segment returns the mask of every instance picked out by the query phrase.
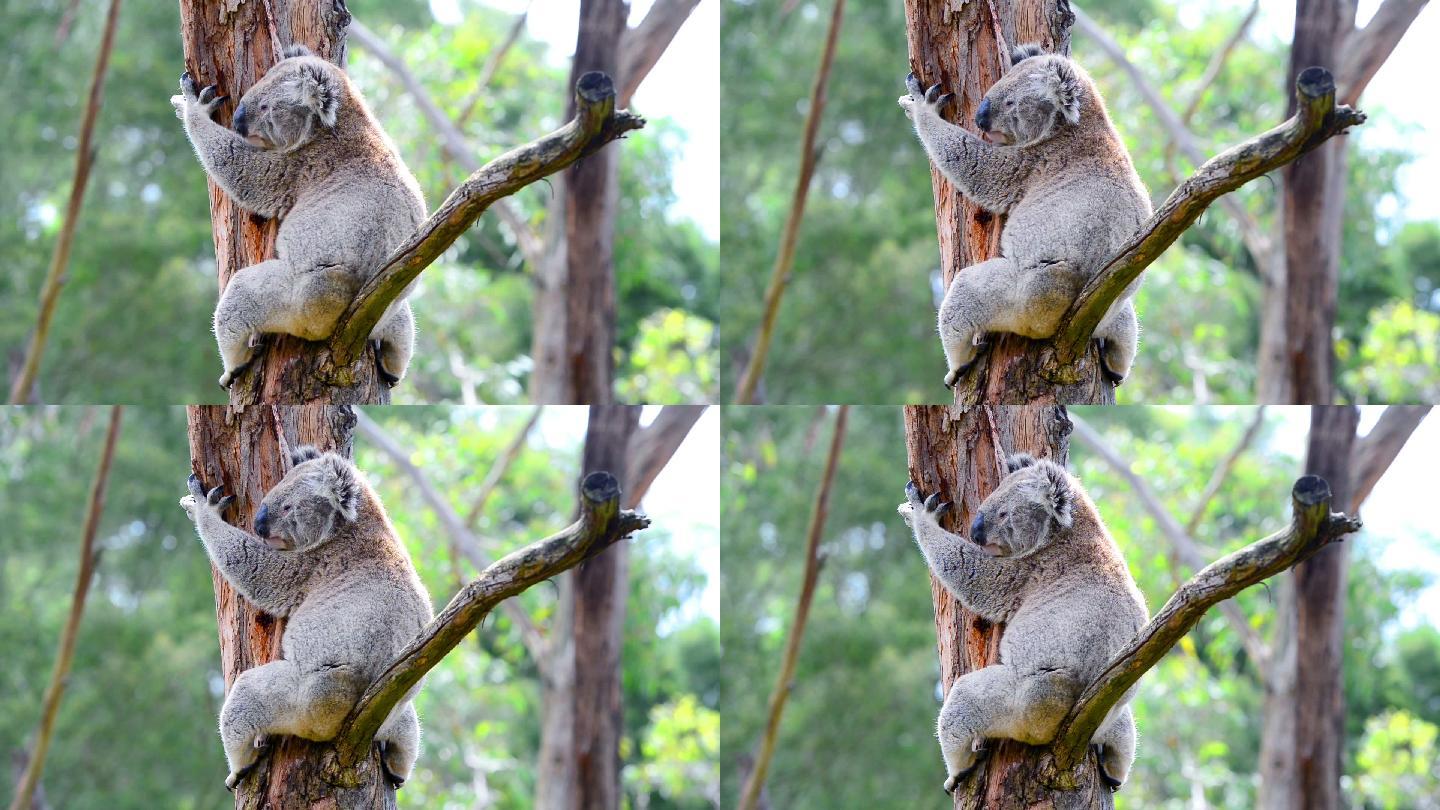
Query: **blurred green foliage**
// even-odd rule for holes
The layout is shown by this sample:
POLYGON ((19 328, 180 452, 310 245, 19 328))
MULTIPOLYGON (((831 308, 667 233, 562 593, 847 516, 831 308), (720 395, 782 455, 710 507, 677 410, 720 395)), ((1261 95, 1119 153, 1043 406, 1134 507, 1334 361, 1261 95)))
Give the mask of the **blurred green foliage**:
MULTIPOLYGON (((879 403, 943 401, 943 359, 933 321, 941 293, 928 160, 895 102, 907 71, 903 9, 899 3, 848 2, 817 145, 820 156, 767 366, 763 399, 776 403, 879 403)), ((733 386, 749 353, 798 167, 803 120, 829 17, 829 3, 728 0, 724 17, 722 203, 727 274, 721 317, 726 386, 733 386)), ((1440 222, 1406 222, 1395 179, 1409 154, 1371 144, 1363 131, 1351 138, 1336 337, 1342 397, 1361 402, 1432 401, 1440 383, 1440 368, 1430 359, 1440 348, 1440 222)), ((1261 294, 1259 275, 1229 214, 1215 206, 1148 270, 1136 301, 1143 332, 1135 373, 1117 393, 1121 403, 1254 402, 1261 294)), ((1215 3, 1186 28, 1177 2, 1098 2, 1085 5, 1177 112, 1186 108, 1210 60, 1245 14, 1236 3, 1215 3)), ((1290 91, 1282 87, 1289 44, 1251 32, 1206 93, 1190 125, 1208 156, 1283 120, 1290 91)), ((1077 32, 1072 54, 1095 78, 1140 174, 1158 203, 1180 180, 1167 168, 1165 132, 1124 73, 1077 32)), ((1278 230, 1278 180, 1264 177, 1233 193, 1267 234, 1278 230)), ((1389 111, 1365 107, 1372 120, 1385 119, 1389 111)), ((1185 176, 1194 168, 1180 157, 1176 169, 1185 176)))
MULTIPOLYGON (((126 413, 97 544, 102 550, 43 781, 51 807, 71 808, 223 808, 233 804, 223 785, 225 765, 215 726, 223 694, 209 564, 192 528, 177 504, 189 466, 183 409, 129 408, 126 413)), ((0 408, 0 601, 0 786, 0 796, 10 796, 16 776, 10 758, 31 740, 61 629, 69 609, 84 504, 106 425, 103 407, 0 408)), ((629 806, 681 810, 711 807, 718 788, 719 626, 693 606, 707 578, 693 554, 666 536, 687 528, 652 528, 633 544, 623 655, 623 781, 629 806)), ((528 808, 533 803, 540 716, 538 671, 509 620, 498 611, 429 674, 418 701, 426 742, 415 775, 398 794, 401 808, 528 808)), ((476 531, 493 559, 559 529, 572 518, 585 411, 574 407, 545 415, 482 514, 476 531)), ((529 416, 529 408, 373 408, 366 411, 397 440, 462 515, 493 461, 529 416)), ((455 592, 453 561, 441 527, 408 478, 361 438, 356 440, 356 461, 377 489, 438 610, 455 592)), ((540 627, 550 626, 558 588, 544 583, 517 597, 540 627)))
MULTIPOLYGON (((182 69, 178 9, 174 4, 124 4, 97 131, 96 161, 39 381, 39 398, 48 402, 224 402, 210 324, 217 293, 205 177, 167 102, 182 69)), ((617 387, 635 402, 714 400, 717 388, 718 245, 689 220, 673 213, 672 167, 684 134, 671 120, 651 116, 647 128, 613 147, 622 151, 615 257, 618 294, 617 387)), ((104 16, 100 0, 82 1, 67 40, 56 43, 65 1, 45 0, 0 9, 8 51, 0 66, 0 103, 6 111, 10 138, 0 166, 0 360, 16 369, 34 325, 39 288, 51 255, 72 176, 77 128, 104 16)), ((533 324, 534 285, 513 238, 495 216, 483 216, 424 276, 414 298, 419 338, 411 377, 394 394, 398 402, 525 402, 533 324)), ((449 26, 434 22, 427 3, 355 1, 349 7, 404 59, 443 111, 458 113, 470 98, 485 58, 503 39, 514 17, 476 3, 463 2, 464 21, 449 26)), ((507 56, 463 126, 482 162, 560 125, 568 97, 567 73, 538 41, 524 35, 507 56)), ((433 208, 463 179, 398 81, 365 50, 351 44, 349 71, 419 180, 433 208)), ((511 199, 519 214, 542 234, 553 186, 541 182, 511 199)))
MULTIPOLYGON (((824 562, 767 786, 774 807, 830 809, 935 806, 943 770, 933 730, 941 699, 929 574, 896 510, 905 481, 903 424, 899 408, 853 408, 822 543, 824 562)), ((834 417, 830 407, 728 407, 724 414, 722 637, 725 654, 722 740, 725 806, 738 799, 742 757, 754 751, 802 578, 805 530, 834 417)), ((1254 808, 1263 686, 1231 627, 1212 610, 1142 681, 1134 704, 1141 743, 1132 779, 1116 796, 1117 808, 1254 808)), ((1416 571, 1381 570, 1374 559, 1390 538, 1366 532, 1346 542, 1351 558, 1345 643, 1346 785, 1367 797, 1381 797, 1391 785, 1439 786, 1433 758, 1402 759, 1407 742, 1373 729, 1398 712, 1412 718, 1408 738, 1420 742, 1440 711, 1440 632, 1408 609, 1432 576, 1416 571)), ((1184 524, 1215 468, 1242 435, 1254 413, 1251 408, 1104 408, 1073 408, 1152 486, 1171 513, 1184 524)), ((1287 493, 1303 458, 1304 411, 1273 409, 1252 449, 1241 457, 1199 524, 1195 539, 1212 559, 1283 526, 1289 518, 1287 493)), ((1164 536, 1121 477, 1079 442, 1071 441, 1070 466, 1092 495, 1154 612, 1175 589, 1164 536)), ((1275 618, 1273 583, 1242 592, 1235 600, 1261 638, 1270 638, 1275 618)), ((1436 535, 1416 527, 1431 545, 1436 535)))

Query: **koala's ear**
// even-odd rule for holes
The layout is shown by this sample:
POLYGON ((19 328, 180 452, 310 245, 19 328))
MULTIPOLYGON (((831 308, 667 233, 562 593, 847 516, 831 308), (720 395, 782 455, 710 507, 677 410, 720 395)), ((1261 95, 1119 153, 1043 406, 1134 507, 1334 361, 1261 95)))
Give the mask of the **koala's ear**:
POLYGON ((1046 508, 1064 528, 1072 525, 1075 494, 1071 486, 1070 479, 1064 468, 1053 462, 1045 461, 1038 464, 1044 474, 1044 486, 1046 494, 1046 508))
POLYGON ((283 58, 287 59, 296 57, 313 56, 313 52, 303 44, 295 44, 288 47, 283 50, 283 58))
POLYGON ((1037 43, 1027 43, 1014 48, 1011 55, 1012 61, 1012 66, 1021 62, 1028 58, 1043 55, 1046 51, 1037 43))
POLYGON ((340 100, 334 79, 324 67, 312 63, 303 65, 300 69, 300 101, 314 112, 322 124, 327 128, 335 126, 340 100))
POLYGON ((302 445, 292 450, 290 454, 290 465, 292 468, 310 460, 318 458, 322 455, 321 451, 315 447, 310 445, 302 445))
POLYGON ((333 506, 346 522, 352 522, 357 519, 360 493, 360 483, 357 476, 357 472, 351 463, 339 455, 332 452, 324 454, 326 491, 333 506))
POLYGON ((1006 461, 1007 469, 1007 474, 1033 465, 1038 462, 1033 456, 1023 453, 1017 453, 1009 456, 1006 461))
POLYGON ((1071 64, 1064 60, 1055 60, 1051 68, 1053 72, 1050 78, 1052 92, 1058 109, 1067 122, 1074 124, 1079 123, 1081 102, 1084 89, 1080 78, 1071 64))

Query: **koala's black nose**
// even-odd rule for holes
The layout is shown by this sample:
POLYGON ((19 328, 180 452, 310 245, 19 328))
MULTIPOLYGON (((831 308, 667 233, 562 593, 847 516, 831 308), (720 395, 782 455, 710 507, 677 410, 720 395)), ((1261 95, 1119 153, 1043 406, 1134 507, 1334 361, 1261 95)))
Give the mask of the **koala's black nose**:
POLYGON ((265 505, 262 504, 254 519, 254 527, 256 534, 262 538, 269 538, 269 526, 268 511, 265 505))
POLYGON ((242 101, 235 109, 233 115, 233 128, 237 133, 243 137, 248 136, 245 114, 245 108, 242 101))
POLYGON ((983 98, 977 110, 975 119, 978 127, 983 131, 989 131, 990 127, 990 107, 988 98, 983 98))
POLYGON ((984 523, 983 514, 977 513, 971 525, 971 537, 972 541, 980 545, 984 545, 986 532, 984 523))

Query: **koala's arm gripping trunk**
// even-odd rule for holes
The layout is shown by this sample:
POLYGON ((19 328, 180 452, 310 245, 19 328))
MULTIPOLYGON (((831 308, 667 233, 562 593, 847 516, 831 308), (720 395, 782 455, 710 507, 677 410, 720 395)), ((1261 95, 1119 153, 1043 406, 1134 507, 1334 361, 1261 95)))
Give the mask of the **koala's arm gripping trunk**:
POLYGON ((1013 613, 1021 584, 1011 570, 983 552, 970 540, 944 529, 938 524, 936 512, 925 509, 924 504, 906 489, 912 511, 907 517, 928 566, 951 593, 970 609, 990 621, 1003 622, 1013 613))
POLYGON ((993 146, 961 127, 940 117, 938 105, 918 103, 914 113, 914 121, 917 134, 932 162, 965 194, 986 210, 1002 214, 1017 203, 1027 167, 1016 149, 993 146))
POLYGON ((271 549, 259 538, 226 523, 215 513, 202 509, 197 517, 197 530, 209 556, 228 582, 248 600, 265 612, 280 617, 286 617, 296 605, 296 594, 301 592, 299 585, 308 572, 300 556, 271 549))
POLYGON ((287 207, 282 190, 289 187, 284 179, 286 158, 283 154, 270 150, 262 150, 251 145, 235 132, 210 119, 201 106, 189 104, 185 112, 184 127, 200 161, 211 178, 242 208, 268 218, 273 218, 287 207))

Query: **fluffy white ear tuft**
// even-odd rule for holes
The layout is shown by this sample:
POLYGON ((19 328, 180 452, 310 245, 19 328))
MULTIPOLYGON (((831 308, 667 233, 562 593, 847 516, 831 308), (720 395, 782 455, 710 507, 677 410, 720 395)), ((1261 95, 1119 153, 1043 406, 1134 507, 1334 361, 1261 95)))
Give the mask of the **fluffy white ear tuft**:
POLYGON ((334 79, 324 67, 314 64, 305 64, 300 69, 300 101, 313 111, 323 126, 329 128, 335 125, 340 104, 339 93, 334 79))
POLYGON ((339 455, 332 452, 324 455, 327 492, 332 504, 344 521, 353 522, 357 518, 361 484, 357 472, 351 463, 339 455))
POLYGON ((1057 107, 1066 121, 1073 125, 1079 123, 1081 100, 1084 90, 1079 76, 1070 64, 1062 60, 1055 60, 1052 67, 1053 73, 1051 77, 1052 90, 1057 107))
POLYGON ((1047 499, 1046 508, 1062 527, 1070 527, 1073 522, 1073 510, 1075 494, 1071 486, 1069 476, 1063 468, 1054 462, 1043 461, 1039 465, 1044 474, 1044 483, 1047 499))

